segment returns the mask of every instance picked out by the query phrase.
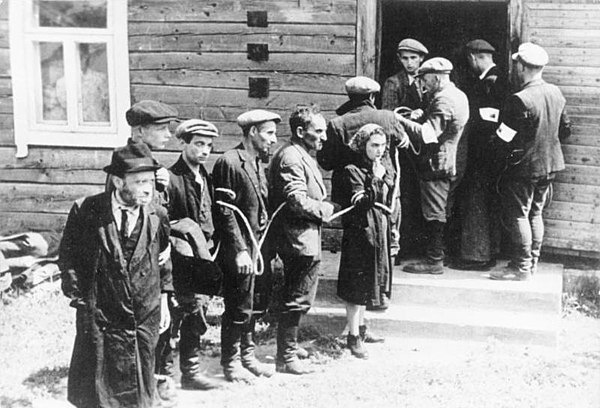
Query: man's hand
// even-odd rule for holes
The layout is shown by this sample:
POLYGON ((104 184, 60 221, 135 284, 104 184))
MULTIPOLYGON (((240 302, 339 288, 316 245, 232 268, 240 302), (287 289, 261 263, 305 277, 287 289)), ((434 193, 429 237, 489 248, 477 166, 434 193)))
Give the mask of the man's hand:
POLYGON ((416 109, 412 111, 409 118, 413 121, 417 121, 418 120, 423 116, 424 112, 422 109, 416 109))
POLYGON ((169 327, 171 322, 171 318, 168 305, 168 293, 161 293, 160 316, 159 330, 159 334, 164 333, 169 327))
POLYGON ((245 250, 238 253, 235 260, 237 268, 238 273, 241 274, 246 275, 254 273, 254 268, 252 260, 250 254, 245 250))
POLYGON ((373 166, 372 168, 374 176, 381 179, 384 177, 386 170, 380 160, 376 160, 373 162, 373 166))
POLYGON ((169 177, 170 179, 169 173, 167 169, 163 167, 159 168, 161 169, 156 170, 155 174, 156 182, 166 188, 168 186, 169 182, 169 177))

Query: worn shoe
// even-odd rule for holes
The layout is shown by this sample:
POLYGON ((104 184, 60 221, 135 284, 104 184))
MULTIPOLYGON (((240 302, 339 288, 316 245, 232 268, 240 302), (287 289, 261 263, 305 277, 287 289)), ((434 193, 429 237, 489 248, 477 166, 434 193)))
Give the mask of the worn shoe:
POLYGON ((507 267, 497 271, 492 271, 490 274, 490 279, 494 280, 511 281, 526 281, 531 279, 531 272, 521 272, 518 270, 511 268, 507 267))
POLYGON ((496 261, 493 259, 489 261, 480 261, 466 260, 460 259, 455 262, 451 263, 450 266, 453 269, 472 271, 488 271, 496 265, 496 261))
POLYGON ((185 390, 208 390, 222 387, 221 384, 214 380, 202 374, 197 373, 190 377, 186 376, 182 376, 181 381, 181 388, 185 390))
POLYGON ((366 325, 363 325, 359 326, 359 335, 361 339, 364 343, 381 343, 385 342, 385 338, 378 336, 374 335, 374 334, 367 330, 367 326, 366 325))
POLYGON ((363 343, 360 336, 355 336, 348 333, 347 340, 347 346, 353 356, 357 358, 364 359, 368 359, 368 351, 364 348, 363 343))
POLYGON ((315 371, 304 363, 297 359, 295 359, 289 362, 281 361, 278 360, 276 363, 276 371, 280 373, 284 373, 296 375, 303 375, 312 373, 315 371))
POLYGON ((242 361, 242 366, 251 373, 257 377, 268 377, 266 378, 272 377, 275 373, 274 367, 268 364, 261 363, 256 358, 246 361, 242 361))
POLYGON ((305 348, 298 346, 296 353, 296 356, 300 359, 308 359, 310 355, 310 354, 305 348))
POLYGON ((443 274, 443 266, 441 261, 438 263, 432 263, 425 261, 419 261, 421 262, 412 263, 404 267, 403 270, 408 273, 419 274, 429 274, 436 275, 443 274))
POLYGON ((172 378, 166 375, 155 375, 156 381, 156 393, 155 402, 154 406, 162 408, 171 408, 177 406, 177 392, 175 383, 172 378))
POLYGON ((253 384, 255 380, 255 378, 250 371, 246 370, 238 360, 229 364, 223 368, 224 378, 229 382, 253 384))

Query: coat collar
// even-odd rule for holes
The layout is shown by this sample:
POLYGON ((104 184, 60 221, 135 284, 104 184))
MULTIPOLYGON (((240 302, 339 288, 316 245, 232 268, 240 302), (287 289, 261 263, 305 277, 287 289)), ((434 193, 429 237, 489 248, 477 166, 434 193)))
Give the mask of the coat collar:
POLYGON ((364 110, 376 109, 375 105, 368 99, 365 99, 357 103, 349 100, 336 109, 336 114, 341 116, 347 113, 354 112, 358 112, 364 110))
MULTIPOLYGON (((249 153, 244 147, 241 142, 235 149, 238 155, 242 168, 247 176, 250 180, 255 192, 261 203, 263 202, 263 198, 260 189, 260 182, 257 176, 257 172, 263 171, 261 166, 256 169, 257 164, 256 159, 252 157, 249 153)), ((262 177, 266 177, 263 172, 262 177)))
POLYGON ((326 195, 326 189, 322 177, 322 175, 316 164, 316 162, 310 155, 306 149, 299 144, 296 140, 291 140, 290 144, 296 148, 300 154, 302 159, 306 166, 310 169, 313 174, 313 176, 316 180, 321 190, 323 195, 326 195))

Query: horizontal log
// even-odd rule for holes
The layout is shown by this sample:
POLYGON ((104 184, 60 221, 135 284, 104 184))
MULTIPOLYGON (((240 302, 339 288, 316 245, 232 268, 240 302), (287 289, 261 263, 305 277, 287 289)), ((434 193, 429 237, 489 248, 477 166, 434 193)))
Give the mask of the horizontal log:
POLYGON ((0 77, 0 97, 3 97, 12 96, 12 81, 10 77, 0 77))
POLYGON ((568 145, 587 146, 596 147, 600 147, 600 135, 592 132, 580 133, 573 132, 573 134, 562 144, 568 145))
POLYGON ((549 82, 556 85, 583 86, 591 86, 600 87, 600 78, 598 75, 598 68, 584 67, 565 67, 551 66, 544 70, 544 79, 549 82))
POLYGON ((12 96, 4 96, 0 94, 0 114, 12 114, 13 112, 13 100, 12 96))
POLYGON ((256 1, 244 0, 240 1, 172 0, 162 1, 150 0, 137 0, 129 2, 129 21, 176 21, 209 22, 247 22, 247 11, 258 10, 268 10, 268 23, 296 23, 343 24, 354 24, 356 17, 356 1, 343 0, 308 2, 302 2, 301 8, 298 1, 256 1))
POLYGON ((80 170, 50 169, 19 168, 15 169, 3 169, 0 173, 0 182, 18 182, 44 184, 89 184, 104 185, 106 178, 106 173, 102 170, 98 169, 80 170))
MULTIPOLYGON (((555 28, 576 29, 600 29, 600 22, 591 18, 566 17, 550 16, 539 16, 533 13, 527 18, 528 26, 533 27, 555 28)), ((583 15, 587 13, 570 12, 569 14, 583 15)))
POLYGON ((527 4, 530 9, 535 10, 579 10, 600 11, 600 5, 594 3, 589 0, 528 0, 527 4))
MULTIPOLYGON (((564 153, 566 163, 579 165, 594 166, 600 166, 600 147, 584 146, 563 145, 563 155, 564 153)), ((600 168, 595 170, 600 173, 600 168)))
POLYGON ((10 53, 8 48, 0 48, 0 77, 10 77, 10 53))
POLYGON ((588 186, 568 184, 555 182, 553 191, 553 200, 565 202, 571 202, 585 204, 591 204, 600 205, 600 186, 588 186))
POLYGON ((66 221, 67 215, 65 214, 54 214, 50 213, 44 214, 38 213, 0 212, 0 234, 6 234, 27 231, 33 231, 40 232, 45 231, 58 232, 62 233, 66 221))
POLYGON ((9 27, 8 20, 6 20, 0 19, 0 48, 9 48, 9 27))
POLYGON ((600 67, 600 49, 592 49, 589 51, 580 51, 567 48, 556 48, 552 49, 547 48, 549 56, 549 66, 573 66, 578 67, 582 66, 587 67, 600 67), (593 53, 590 51, 598 51, 593 53))
POLYGON ((350 76, 354 75, 355 65, 355 55, 339 54, 303 54, 283 53, 270 55, 268 61, 260 62, 249 60, 246 53, 208 53, 148 52, 142 53, 131 52, 130 57, 130 70, 148 70, 155 69, 160 70, 197 69, 217 71, 274 71, 286 73, 325 74, 334 74, 350 76))
POLYGON ((292 52, 297 53, 326 53, 355 54, 355 26, 289 25, 270 25, 269 27, 256 29, 250 28, 246 24, 218 23, 192 24, 188 23, 139 23, 129 25, 129 51, 166 51, 189 52, 246 52, 246 44, 251 43, 267 44, 270 53, 292 52))
POLYGON ((0 212, 37 213, 46 213, 67 214, 75 201, 82 197, 98 194, 104 190, 103 186, 99 185, 75 185, 69 184, 61 185, 39 184, 30 184, 19 183, 4 185, 0 192, 0 212))
POLYGON ((544 242, 542 250, 543 251, 547 248, 558 248, 562 249, 569 250, 583 251, 593 253, 597 253, 598 249, 600 245, 600 239, 594 235, 589 236, 581 236, 578 238, 569 239, 563 238, 548 237, 544 238, 544 242))
POLYGON ((549 219, 588 223, 600 223, 600 208, 598 204, 591 203, 577 203, 571 202, 553 201, 548 208, 545 209, 544 216, 549 219))
POLYGON ((245 72, 235 71, 209 71, 190 69, 182 69, 178 70, 135 70, 130 72, 130 80, 132 85, 167 85, 237 89, 248 90, 249 77, 264 77, 269 78, 269 91, 289 91, 304 92, 317 89, 320 93, 344 94, 344 83, 350 76, 315 74, 287 73, 262 71, 245 72))
POLYGON ((574 165, 568 164, 565 169, 557 173, 556 180, 558 182, 570 184, 579 184, 596 186, 600 186, 600 173, 596 167, 590 166, 574 165))
POLYGON ((583 116, 600 117, 600 105, 592 104, 582 105, 578 105, 573 103, 569 103, 567 100, 567 109, 570 116, 583 116))

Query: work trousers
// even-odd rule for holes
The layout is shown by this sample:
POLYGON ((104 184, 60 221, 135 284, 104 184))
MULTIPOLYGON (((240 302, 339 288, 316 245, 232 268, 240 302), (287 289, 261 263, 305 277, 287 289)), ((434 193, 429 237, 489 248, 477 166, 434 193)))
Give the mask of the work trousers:
POLYGON ((284 267, 284 284, 282 296, 283 308, 283 312, 299 312, 306 313, 312 306, 315 300, 318 283, 318 278, 321 260, 318 258, 310 256, 289 255, 280 254, 284 267))

